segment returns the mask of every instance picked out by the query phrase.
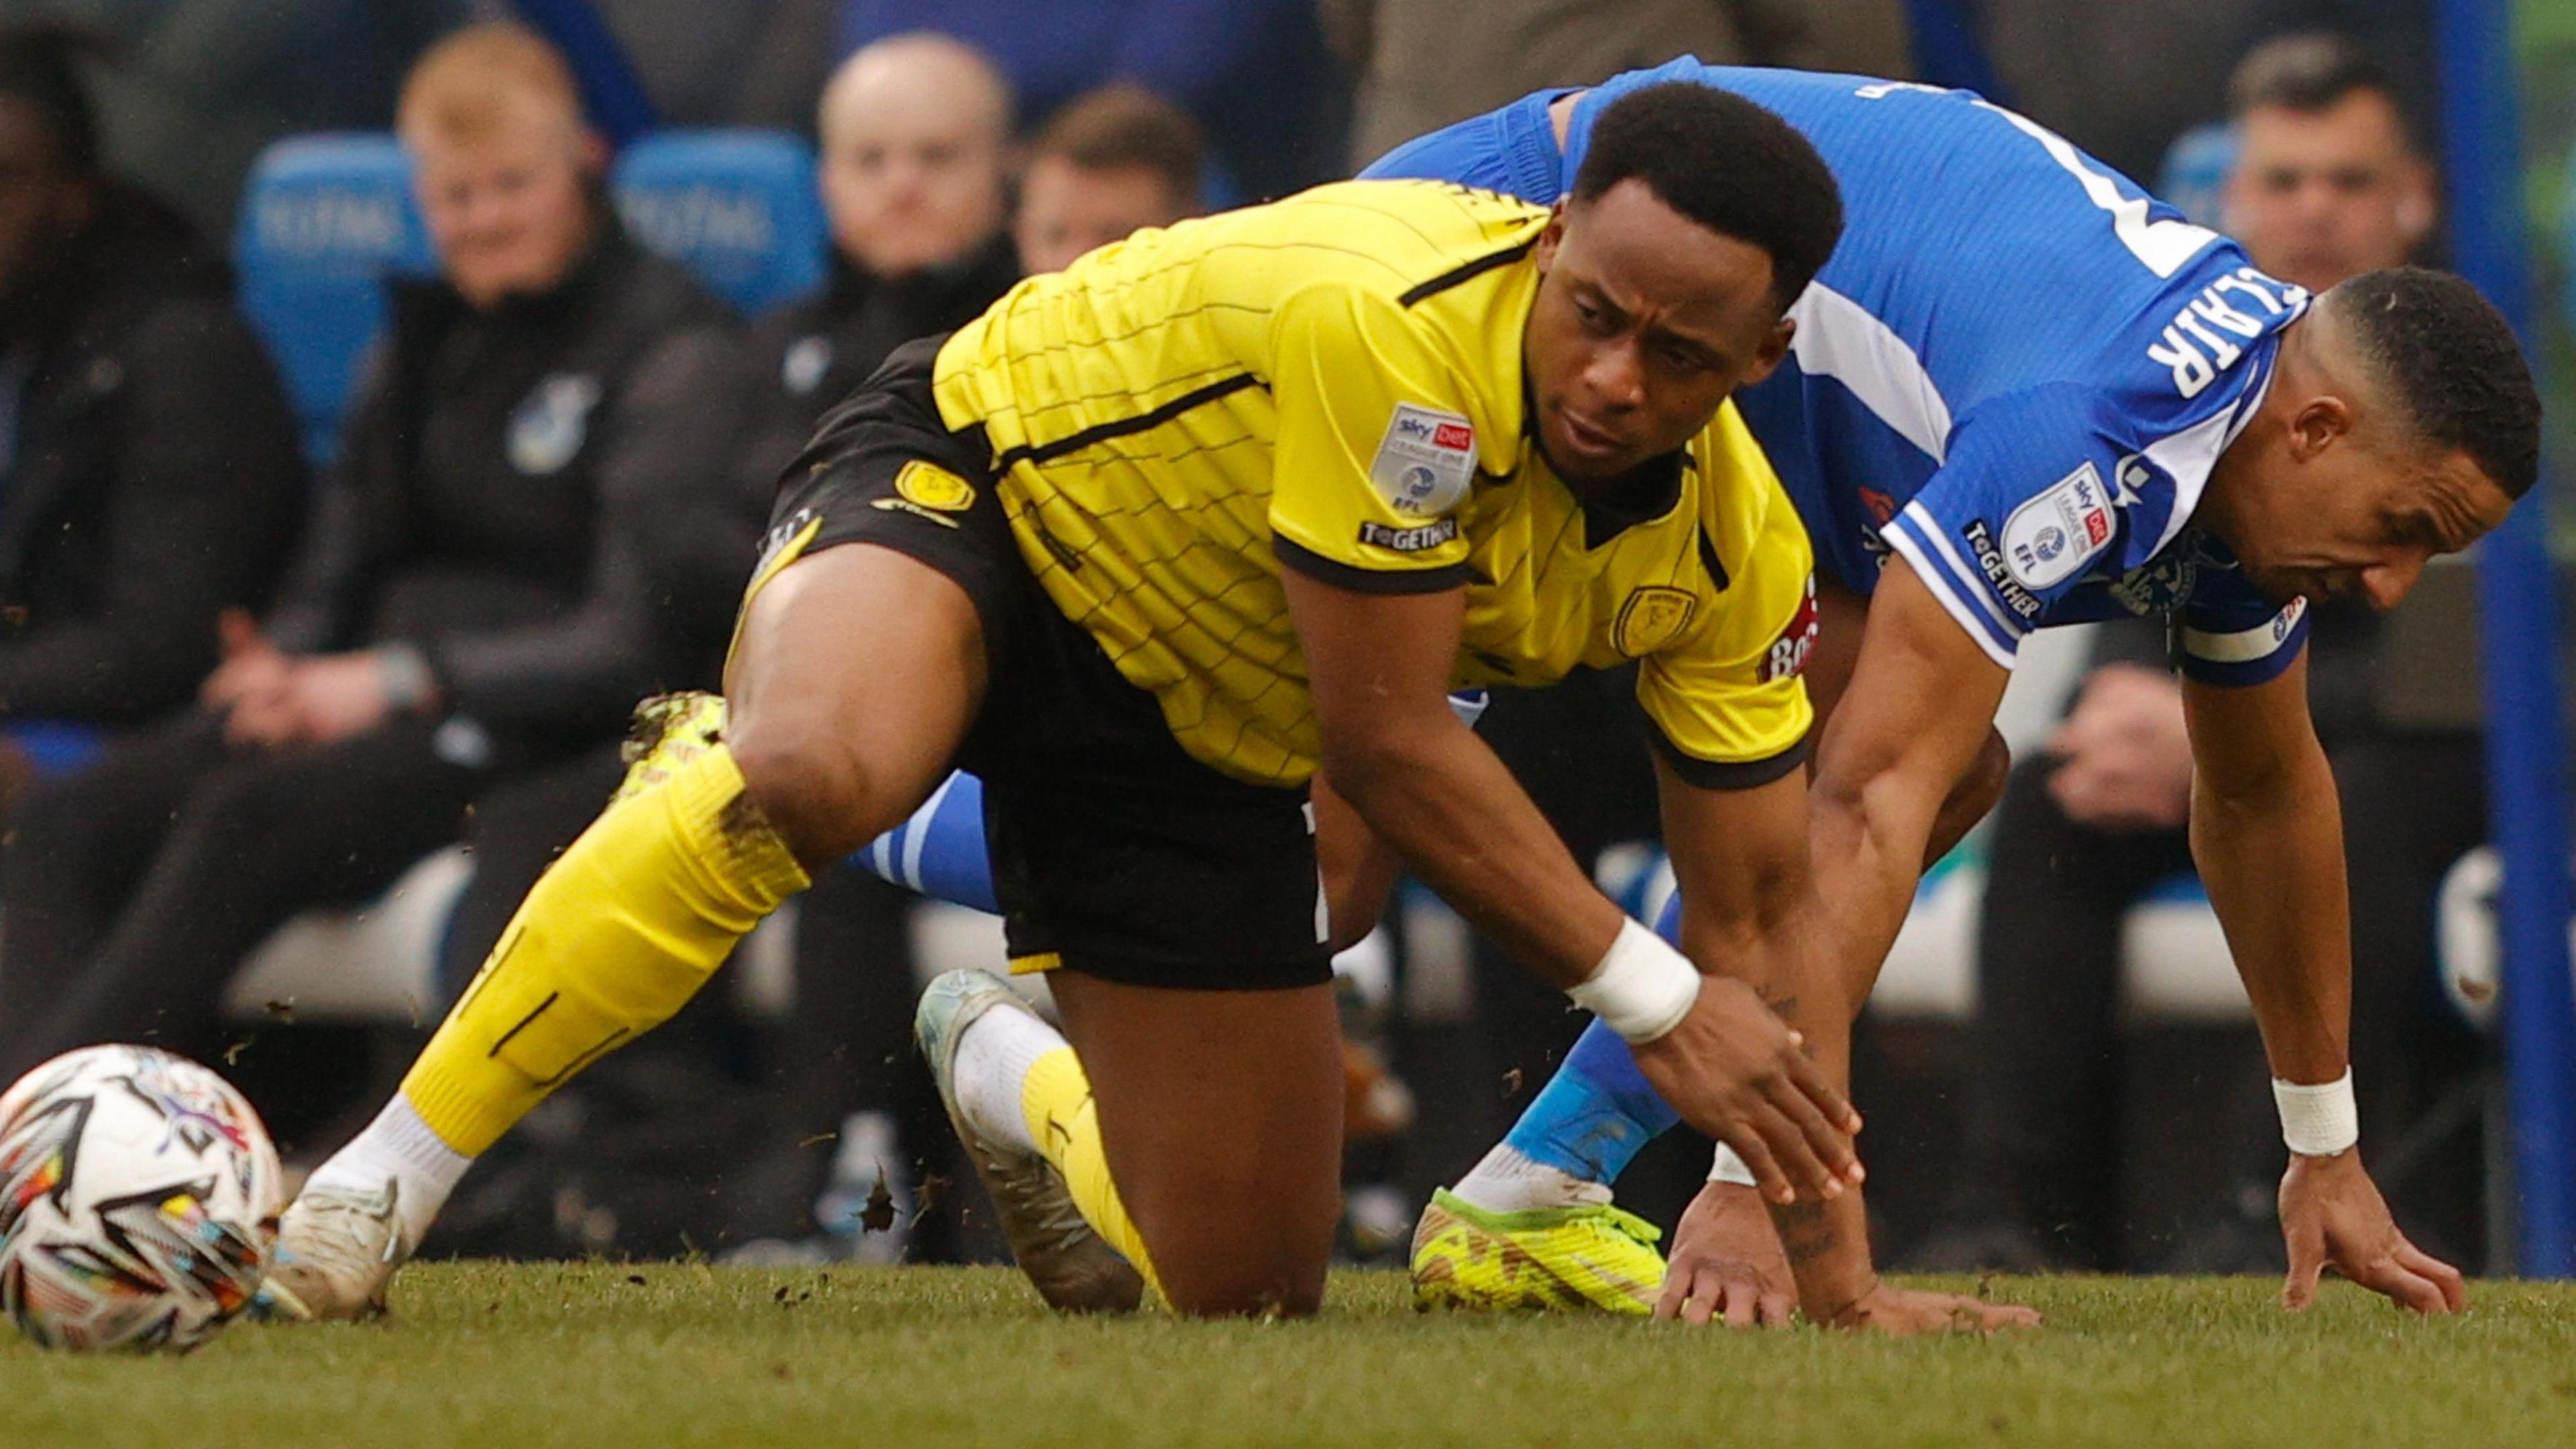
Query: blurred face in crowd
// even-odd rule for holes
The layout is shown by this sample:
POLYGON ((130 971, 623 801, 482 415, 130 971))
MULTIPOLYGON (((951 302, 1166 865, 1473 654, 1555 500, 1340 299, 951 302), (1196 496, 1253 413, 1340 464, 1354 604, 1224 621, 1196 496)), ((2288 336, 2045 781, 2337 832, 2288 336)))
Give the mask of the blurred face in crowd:
POLYGON ((88 219, 95 202, 95 185, 63 167, 56 136, 43 110, 20 100, 0 98, 0 300, 13 299, 49 266, 69 237, 88 219))
POLYGON ((1032 274, 1061 270, 1082 254, 1148 227, 1165 226, 1194 212, 1194 198, 1176 195, 1161 172, 1149 167, 1088 168, 1059 155, 1040 155, 1024 174, 1014 237, 1024 271, 1032 274))
POLYGON ((1001 230, 1004 207, 1004 173, 1010 106, 1001 82, 986 62, 962 45, 931 37, 899 37, 867 47, 847 61, 826 90, 820 114, 823 195, 836 247, 872 275, 893 278, 960 261, 1001 230))
POLYGON ((2264 271, 2319 293, 2350 277, 2406 262, 2427 235, 2435 216, 2430 170, 2414 155, 2397 108, 2386 94, 2373 89, 2358 89, 2318 112, 2261 104, 2239 117, 2240 155, 2226 190, 2226 226, 2264 271))
POLYGON ((540 293, 559 284, 588 246, 593 232, 596 179, 604 163, 604 148, 565 104, 529 95, 508 102, 484 124, 468 129, 420 123, 405 126, 404 141, 416 164, 415 187, 432 242, 447 280, 473 305, 486 308, 507 296, 540 293))
POLYGON ((1536 257, 1543 276, 1524 335, 1524 364, 1543 452, 1558 475, 1574 485, 1607 482, 1647 460, 1680 447, 1707 425, 1729 393, 1767 377, 1785 353, 1793 325, 1782 318, 1769 254, 1750 243, 1710 231, 1670 208, 1643 181, 1620 180, 1591 201, 1569 200, 1540 240, 1536 257))

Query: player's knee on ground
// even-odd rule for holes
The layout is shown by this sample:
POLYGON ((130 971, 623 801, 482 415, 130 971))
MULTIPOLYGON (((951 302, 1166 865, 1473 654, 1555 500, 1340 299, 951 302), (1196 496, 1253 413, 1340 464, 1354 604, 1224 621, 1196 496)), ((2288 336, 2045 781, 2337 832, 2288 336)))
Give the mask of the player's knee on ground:
POLYGON ((1182 1194, 1137 1213, 1139 1229, 1155 1265, 1158 1285, 1175 1311, 1198 1316, 1306 1315, 1315 1312, 1321 1303, 1339 1211, 1338 1169, 1313 1182, 1289 1180, 1288 1174, 1193 1173, 1182 1194))

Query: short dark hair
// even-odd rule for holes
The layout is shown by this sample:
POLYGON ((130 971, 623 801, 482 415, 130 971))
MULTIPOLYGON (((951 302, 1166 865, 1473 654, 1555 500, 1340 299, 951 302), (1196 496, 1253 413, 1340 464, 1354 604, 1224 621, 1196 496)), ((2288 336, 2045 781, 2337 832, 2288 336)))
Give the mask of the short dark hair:
POLYGON ((2397 89, 2391 74, 2362 45, 2343 35, 2318 31, 2282 35, 2258 45, 2240 61, 2229 83, 2230 115, 2239 118, 2255 108, 2273 107, 2311 114, 2329 110, 2356 92, 2374 92, 2397 106, 2397 89))
POLYGON ((1056 156, 1085 171, 1141 169, 1155 173, 1175 197, 1194 207, 1201 197, 1205 156, 1204 132, 1188 112, 1140 86, 1122 82, 1094 90, 1064 105, 1044 126, 1031 149, 1031 159, 1056 156))
POLYGON ((97 114, 78 67, 82 59, 106 56, 110 47, 103 34, 83 27, 59 22, 42 22, 0 29, 0 100, 14 101, 38 112, 52 137, 57 163, 69 174, 80 179, 97 179, 103 166, 97 114))
POLYGON ((2455 274, 2404 265, 2365 274, 2336 286, 2320 301, 2348 326, 2365 360, 2418 435, 2436 448, 2466 451, 2479 468, 2509 496, 2518 499, 2534 484, 2538 469, 2541 406, 2525 356, 2503 315, 2468 282, 2455 274))
POLYGON ((1776 298, 1783 310, 1797 298, 1831 254, 1841 234, 1843 214, 1837 183, 1809 141, 1773 112, 1730 92, 1690 82, 1667 82, 1639 88, 1615 99, 1598 117, 1572 192, 1577 201, 1589 203, 1626 179, 1640 180, 1666 205, 1698 225, 1757 247, 1770 255, 1776 298))

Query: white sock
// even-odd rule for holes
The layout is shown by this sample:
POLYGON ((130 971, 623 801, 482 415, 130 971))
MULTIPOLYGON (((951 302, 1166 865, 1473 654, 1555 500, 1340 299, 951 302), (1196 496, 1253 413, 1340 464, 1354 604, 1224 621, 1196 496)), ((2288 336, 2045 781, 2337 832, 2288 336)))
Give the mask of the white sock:
POLYGON ((1451 1191, 1453 1195, 1479 1209, 1496 1212, 1606 1205, 1614 1199, 1609 1185, 1592 1182, 1535 1160, 1506 1143, 1497 1144, 1451 1191))
POLYGON ((455 1152, 431 1129, 399 1091, 368 1127, 311 1174, 305 1190, 318 1188, 360 1193, 377 1192, 389 1181, 397 1185, 396 1204, 407 1246, 416 1246, 474 1159, 455 1152))
POLYGON ((1064 1037, 1032 1014, 1004 1007, 991 1010, 968 1026, 957 1042, 954 1066, 955 1090, 960 1110, 976 1131, 990 1139, 1026 1152, 1039 1150, 1028 1131, 1021 1092, 1030 1068, 1045 1054, 1068 1045, 1064 1037))

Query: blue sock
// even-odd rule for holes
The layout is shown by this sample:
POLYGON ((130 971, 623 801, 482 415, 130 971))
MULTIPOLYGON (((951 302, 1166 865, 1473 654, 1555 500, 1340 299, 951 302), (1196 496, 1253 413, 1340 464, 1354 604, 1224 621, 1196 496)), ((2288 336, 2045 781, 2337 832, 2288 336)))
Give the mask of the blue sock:
POLYGON ((982 783, 975 775, 959 772, 951 775, 906 822, 850 856, 852 863, 886 881, 929 897, 998 914, 998 905, 984 832, 982 783))
MULTIPOLYGON (((1507 1135, 1505 1143, 1525 1156, 1590 1182, 1611 1184, 1648 1141, 1679 1123, 1677 1114, 1663 1102, 1641 1074, 1625 1040, 1597 1020, 1587 1027, 1561 1066, 1507 1135)), ((1675 898, 1661 914, 1656 930, 1669 941, 1678 936, 1679 904, 1675 898)))

